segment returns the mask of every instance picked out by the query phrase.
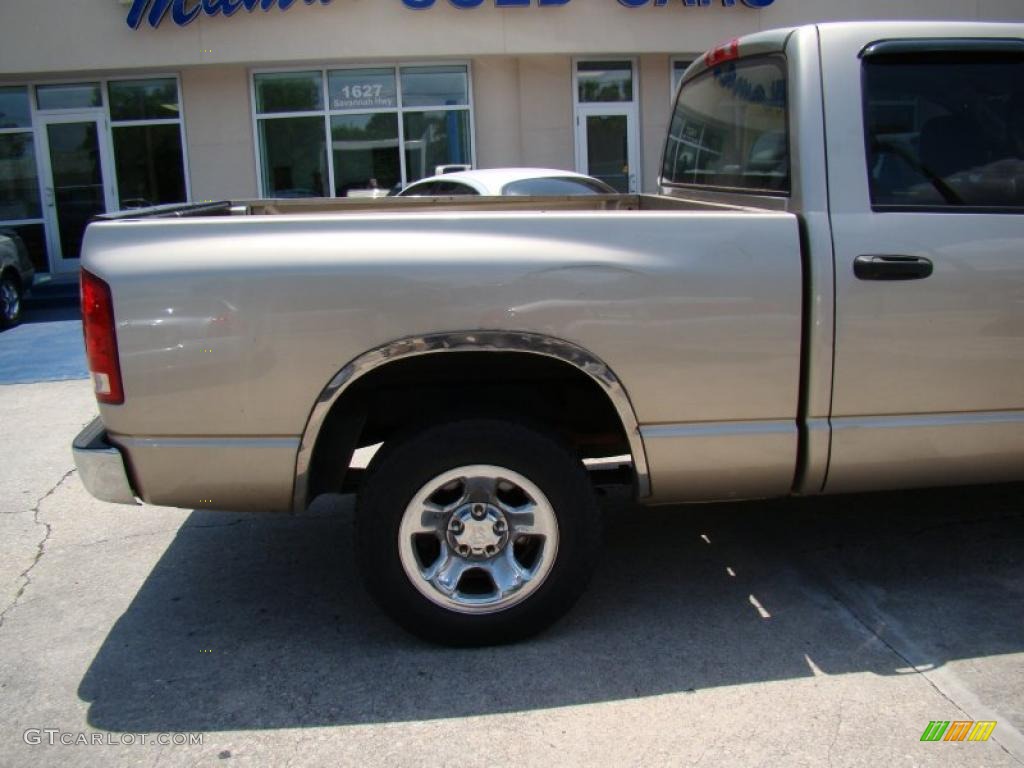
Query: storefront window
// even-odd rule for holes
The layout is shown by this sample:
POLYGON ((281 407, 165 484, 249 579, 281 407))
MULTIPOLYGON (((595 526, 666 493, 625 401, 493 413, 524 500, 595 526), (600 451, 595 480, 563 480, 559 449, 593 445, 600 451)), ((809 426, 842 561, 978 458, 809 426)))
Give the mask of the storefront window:
POLYGON ((115 160, 121 209, 184 201, 186 197, 180 130, 177 125, 144 125, 127 127, 113 127, 115 160))
POLYGON ((16 220, 34 219, 42 217, 33 136, 31 132, 0 133, 0 216, 0 220, 16 220))
POLYGON ((262 193, 269 197, 375 194, 433 174, 438 165, 473 162, 468 66, 462 65, 436 65, 432 66, 334 69, 320 71, 259 73, 254 75, 262 193))
POLYGON ((331 131, 335 181, 335 197, 347 196, 349 191, 355 189, 389 189, 401 182, 401 169, 397 115, 386 113, 336 115, 331 117, 331 131))
POLYGON ((45 273, 49 268, 42 220, 43 214, 41 202, 36 153, 28 88, 24 86, 8 86, 0 88, 0 229, 17 232, 22 239, 37 270, 45 273))
POLYGON ((43 110, 68 109, 83 109, 96 108, 102 106, 100 87, 98 83, 82 83, 78 84, 62 84, 38 86, 36 90, 38 109, 43 110))
POLYGON ((408 107, 468 105, 468 77, 465 66, 430 66, 401 68, 403 106, 408 107))
POLYGON ((368 69, 334 70, 329 73, 330 110, 367 109, 393 109, 398 107, 395 71, 389 67, 385 69, 368 69))
POLYGON ((321 110, 323 106, 321 73, 317 71, 309 72, 290 72, 259 74, 255 78, 257 109, 259 113, 278 113, 321 110))
POLYGON ((110 114, 113 121, 164 119, 179 119, 179 110, 177 84, 173 77, 148 80, 116 81, 109 83, 110 114))
POLYGON ((284 119, 260 120, 260 140, 265 194, 270 197, 306 197, 327 196, 327 173, 323 117, 302 117, 284 119))
POLYGON ((27 90, 24 86, 11 86, 9 87, 0 87, 0 129, 21 128, 31 128, 31 113, 27 90))
POLYGON ((629 102, 633 101, 632 63, 628 61, 582 61, 577 64, 578 101, 582 103, 595 102, 629 102))
POLYGON ((108 83, 112 136, 120 209, 186 201, 187 195, 177 80, 173 78, 154 79, 114 81, 108 83))
POLYGON ((406 166, 408 178, 413 180, 432 175, 437 165, 452 164, 469 164, 469 116, 467 111, 454 111, 408 112, 404 115, 406 166))

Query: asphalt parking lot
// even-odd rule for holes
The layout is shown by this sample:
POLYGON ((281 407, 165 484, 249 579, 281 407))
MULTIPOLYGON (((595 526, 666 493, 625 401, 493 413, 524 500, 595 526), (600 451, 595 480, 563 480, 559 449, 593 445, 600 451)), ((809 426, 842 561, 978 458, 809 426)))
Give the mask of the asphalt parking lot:
MULTIPOLYGON (((589 592, 566 619, 532 642, 501 648, 456 651, 425 645, 396 628, 369 603, 357 581, 350 551, 351 497, 324 497, 300 517, 112 506, 88 497, 73 470, 69 441, 96 413, 87 380, 45 374, 47 365, 33 358, 28 382, 0 385, 0 419, 6 435, 0 455, 0 765, 386 765, 1011 766, 1024 765, 1024 485, 646 510, 612 494, 603 499, 608 519, 605 554, 589 592), (987 743, 922 743, 921 734, 933 720, 992 720, 998 723, 987 743), (166 733, 196 733, 202 744, 154 744, 166 733), (100 744, 60 744, 63 735, 99 737, 100 744)), ((0 333, 0 361, 15 341, 0 333)))

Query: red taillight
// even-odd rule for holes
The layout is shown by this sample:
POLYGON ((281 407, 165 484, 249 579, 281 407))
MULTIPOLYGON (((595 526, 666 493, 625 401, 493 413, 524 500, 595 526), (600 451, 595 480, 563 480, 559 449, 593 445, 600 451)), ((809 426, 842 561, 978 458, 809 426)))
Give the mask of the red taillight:
POLYGON ((710 68, 739 58, 739 38, 734 38, 732 40, 719 44, 707 52, 704 57, 705 64, 710 68))
POLYGON ((98 401, 110 404, 120 404, 125 402, 119 364, 112 298, 109 286, 102 280, 83 269, 81 273, 81 305, 87 362, 94 385, 94 391, 98 401))

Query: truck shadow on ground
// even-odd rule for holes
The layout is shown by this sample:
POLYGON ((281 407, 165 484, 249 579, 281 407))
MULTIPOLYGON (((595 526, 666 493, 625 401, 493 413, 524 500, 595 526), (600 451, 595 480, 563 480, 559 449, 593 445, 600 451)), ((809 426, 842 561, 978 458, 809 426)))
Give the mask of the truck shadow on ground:
POLYGON ((396 628, 371 605, 359 585, 351 556, 351 497, 321 498, 304 517, 246 516, 194 511, 110 633, 80 684, 79 696, 90 704, 88 722, 95 728, 128 732, 229 730, 408 721, 559 707, 725 686, 841 673, 914 674, 906 667, 1024 650, 1020 619, 1024 614, 1024 485, 651 510, 641 510, 614 496, 605 500, 608 517, 605 553, 590 589, 572 613, 547 633, 522 645, 457 651, 426 645, 396 628))

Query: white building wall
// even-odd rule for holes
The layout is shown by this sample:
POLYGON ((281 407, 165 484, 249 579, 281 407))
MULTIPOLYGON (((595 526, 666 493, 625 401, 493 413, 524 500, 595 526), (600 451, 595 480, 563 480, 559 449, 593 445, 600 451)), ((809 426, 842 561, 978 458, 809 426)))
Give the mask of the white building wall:
POLYGON ((642 157, 642 186, 644 191, 652 191, 656 189, 662 159, 661 155, 669 122, 671 109, 671 69, 670 57, 666 55, 650 54, 639 57, 640 99, 641 114, 640 119, 640 149, 642 157))
POLYGON ((254 142, 249 95, 249 76, 245 66, 189 68, 181 71, 182 93, 192 197, 194 201, 248 198, 258 196, 256 176, 254 142))
POLYGON ((477 167, 496 167, 521 166, 523 162, 520 122, 521 117, 519 60, 514 57, 482 57, 472 61, 473 98, 475 118, 477 167))
POLYGON ((0 76, 88 70, 163 69, 215 64, 279 63, 424 57, 464 57, 535 54, 645 53, 702 50, 719 40, 769 28, 829 20, 910 18, 1024 20, 1024 2, 1011 0, 778 0, 766 9, 684 6, 682 0, 670 0, 668 5, 628 8, 613 0, 574 0, 561 7, 497 9, 490 0, 474 10, 460 10, 441 0, 432 9, 410 11, 397 0, 334 0, 329 6, 297 4, 286 11, 240 12, 230 18, 202 16, 183 29, 166 20, 158 29, 131 30, 125 22, 128 6, 120 0, 4 0, 0 5, 0 76))
POLYGON ((120 0, 0 0, 0 83, 32 83, 47 79, 87 78, 107 74, 180 73, 192 198, 196 200, 258 196, 250 93, 250 68, 464 58, 472 63, 476 159, 480 167, 523 165, 574 168, 573 55, 636 57, 639 67, 642 189, 654 190, 670 107, 670 56, 701 51, 718 41, 762 29, 830 20, 888 18, 1024 20, 1024 0, 780 0, 760 11, 740 6, 685 7, 682 0, 669 0, 668 5, 627 8, 614 0, 574 0, 561 7, 496 9, 491 0, 474 10, 459 10, 442 0, 429 10, 412 11, 397 0, 335 0, 327 6, 298 4, 286 11, 240 12, 231 18, 202 16, 183 29, 166 19, 160 28, 130 29, 125 22, 129 4, 120 0))
POLYGON ((572 78, 571 59, 566 56, 530 56, 519 59, 520 79, 519 102, 521 106, 520 126, 523 162, 525 166, 574 169, 574 120, 572 102, 572 78))

